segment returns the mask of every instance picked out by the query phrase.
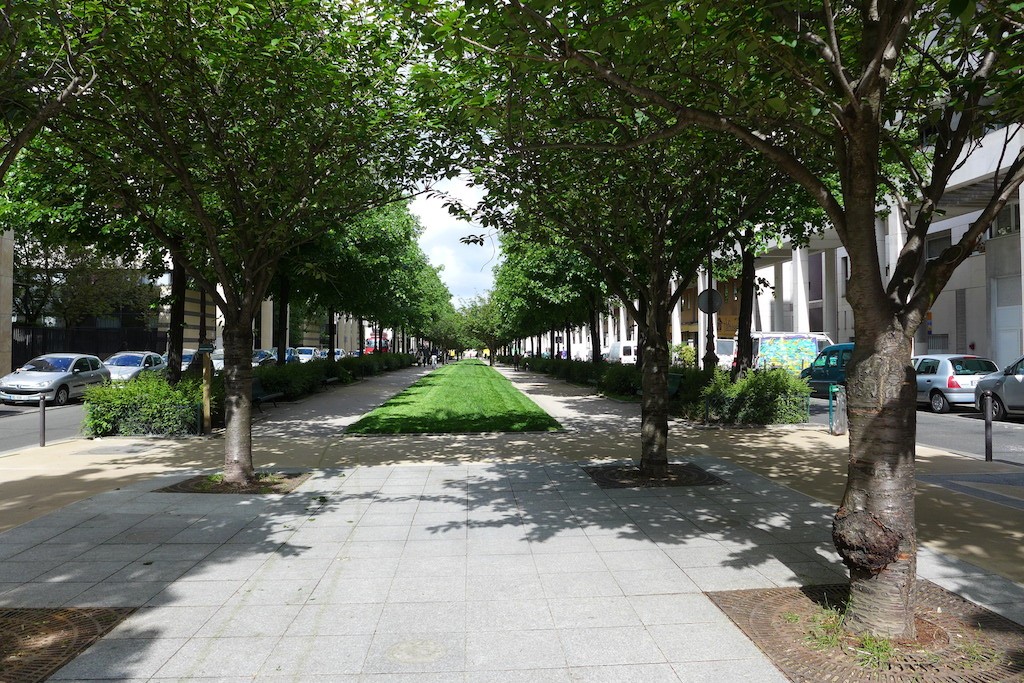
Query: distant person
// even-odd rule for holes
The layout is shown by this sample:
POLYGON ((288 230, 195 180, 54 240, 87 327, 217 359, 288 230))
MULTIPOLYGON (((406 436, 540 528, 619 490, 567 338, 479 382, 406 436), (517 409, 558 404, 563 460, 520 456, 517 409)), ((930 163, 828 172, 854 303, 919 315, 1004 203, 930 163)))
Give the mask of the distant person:
POLYGON ((431 369, 437 369, 438 363, 438 357, 436 353, 431 353, 430 358, 431 369))

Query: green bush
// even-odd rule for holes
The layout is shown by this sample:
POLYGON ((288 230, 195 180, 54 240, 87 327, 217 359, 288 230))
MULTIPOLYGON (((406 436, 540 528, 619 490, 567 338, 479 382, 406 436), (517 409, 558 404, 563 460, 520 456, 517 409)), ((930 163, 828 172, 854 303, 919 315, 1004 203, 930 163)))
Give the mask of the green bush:
MULTIPOLYGON (((85 416, 83 426, 86 436, 139 435, 156 435, 175 436, 198 433, 202 396, 202 383, 190 378, 173 387, 164 378, 151 373, 144 373, 134 380, 126 383, 107 384, 88 389, 85 396, 85 416)), ((216 391, 211 401, 216 401, 216 391)))
POLYGON ((671 347, 672 364, 675 366, 680 366, 684 368, 697 368, 697 353, 694 346, 687 344, 676 344, 671 347))
POLYGON ((641 372, 639 366, 614 363, 608 363, 601 378, 599 386, 604 391, 611 394, 626 395, 634 395, 641 389, 641 372))
POLYGON ((674 367, 670 369, 670 375, 679 376, 679 388, 674 399, 685 403, 702 401, 704 387, 711 382, 713 374, 695 367, 674 367))
POLYGON ((728 373, 718 368, 713 379, 705 388, 703 394, 708 403, 712 418, 726 423, 763 425, 768 424, 789 424, 806 422, 808 418, 808 400, 810 389, 806 382, 783 369, 749 371, 734 384, 730 383, 728 373))

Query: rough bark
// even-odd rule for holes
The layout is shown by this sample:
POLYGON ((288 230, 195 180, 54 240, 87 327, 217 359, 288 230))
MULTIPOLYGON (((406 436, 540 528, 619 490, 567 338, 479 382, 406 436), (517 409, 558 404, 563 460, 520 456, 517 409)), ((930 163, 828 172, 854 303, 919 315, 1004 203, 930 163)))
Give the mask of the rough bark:
POLYGON ((287 361, 287 352, 289 331, 288 329, 289 287, 288 278, 281 274, 277 300, 276 333, 277 365, 284 365, 287 361))
POLYGON ((643 338, 644 349, 641 368, 642 393, 641 444, 641 474, 650 477, 663 477, 667 475, 668 467, 667 451, 668 429, 668 371, 670 362, 669 341, 665 333, 668 314, 668 291, 658 289, 660 296, 657 302, 646 307, 646 329, 643 338))
POLYGON ((599 320, 600 312, 596 303, 592 301, 589 311, 588 323, 591 342, 591 349, 592 353, 591 360, 595 365, 602 361, 601 357, 599 320))
POLYGON ((364 352, 366 347, 365 330, 365 320, 362 318, 358 318, 358 331, 359 351, 361 355, 364 352))
POLYGON ((331 363, 335 363, 337 359, 335 357, 335 349, 337 346, 337 334, 336 313, 333 309, 328 312, 328 361, 331 363))
POLYGON ((571 342, 571 327, 567 324, 564 329, 565 341, 566 357, 567 361, 572 359, 571 342))
POLYGON ((741 256, 741 290, 735 359, 731 370, 733 382, 742 373, 752 365, 753 353, 751 333, 756 283, 755 256, 747 245, 743 245, 741 256))
POLYGON ((225 403, 225 446, 224 477, 226 482, 234 484, 248 484, 255 480, 251 446, 252 373, 251 358, 253 343, 252 322, 253 314, 225 316, 224 340, 225 362, 223 372, 226 392, 225 403))
POLYGON ((187 274, 178 259, 172 261, 170 319, 168 334, 168 358, 167 379, 172 384, 177 384, 181 376, 181 371, 184 325, 186 287, 187 283, 187 274))

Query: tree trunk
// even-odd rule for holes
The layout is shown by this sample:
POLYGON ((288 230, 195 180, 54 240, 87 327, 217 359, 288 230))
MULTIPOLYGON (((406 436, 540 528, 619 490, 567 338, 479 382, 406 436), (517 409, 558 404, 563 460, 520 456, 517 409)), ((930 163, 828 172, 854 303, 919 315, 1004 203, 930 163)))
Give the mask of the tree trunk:
POLYGON ((599 320, 600 312, 596 304, 592 302, 589 311, 589 316, 588 323, 592 347, 591 360, 595 365, 601 362, 601 357, 599 320))
POLYGON ((553 329, 549 331, 550 347, 550 356, 553 360, 555 357, 556 351, 555 336, 556 338, 555 330, 553 329))
POLYGON ((364 353, 366 348, 365 329, 365 321, 361 316, 358 320, 358 334, 359 350, 360 354, 364 353))
POLYGON ((252 371, 251 358, 253 343, 252 323, 253 315, 232 317, 225 315, 223 336, 224 340, 225 363, 223 373, 225 385, 225 445, 224 478, 226 482, 239 485, 252 483, 255 479, 251 447, 252 371))
POLYGON ((337 335, 336 312, 333 310, 328 310, 328 360, 332 363, 336 362, 335 353, 335 349, 337 346, 337 335))
POLYGON ((571 348, 571 327, 567 324, 565 328, 565 339, 566 359, 570 361, 572 357, 571 348))
POLYGON ((167 377, 170 384, 177 384, 181 376, 181 370, 184 326, 185 302, 187 283, 187 274, 176 258, 172 264, 171 281, 171 293, 170 318, 168 340, 168 360, 167 377))
MULTIPOLYGON (((637 338, 635 346, 636 361, 638 365, 642 366, 645 340, 645 334, 643 330, 644 325, 637 325, 637 338)), ((648 317, 647 310, 647 303, 642 296, 638 301, 638 312, 641 319, 647 321, 648 317)), ((627 315, 627 324, 632 325, 632 322, 627 315)))
POLYGON ((641 369, 642 388, 641 459, 640 469, 642 475, 652 477, 665 477, 668 470, 667 449, 668 427, 668 373, 670 358, 668 339, 665 333, 669 313, 667 305, 668 293, 659 287, 657 302, 646 307, 646 330, 642 337, 644 346, 641 369))
POLYGON ((276 364, 280 366, 287 362, 288 330, 289 288, 288 278, 281 273, 277 302, 278 309, 277 312, 276 331, 277 339, 277 359, 276 364))
POLYGON ((742 373, 752 366, 753 353, 751 333, 756 283, 755 256, 748 246, 753 235, 748 231, 749 239, 745 242, 741 242, 741 288, 740 305, 737 334, 737 341, 731 375, 733 382, 742 373))

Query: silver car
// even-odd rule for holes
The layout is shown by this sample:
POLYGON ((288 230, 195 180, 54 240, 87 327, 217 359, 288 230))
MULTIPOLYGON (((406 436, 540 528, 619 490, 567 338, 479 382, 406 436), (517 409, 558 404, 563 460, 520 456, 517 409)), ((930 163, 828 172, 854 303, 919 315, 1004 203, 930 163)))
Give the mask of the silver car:
POLYGON ((993 392, 992 403, 993 419, 1000 420, 1015 414, 1024 415, 1024 356, 1002 370, 986 376, 979 381, 975 389, 975 403, 978 410, 983 410, 982 395, 984 391, 989 390, 993 392))
POLYGON ((947 413, 952 405, 975 405, 975 386, 981 378, 998 369, 994 362, 986 358, 961 354, 926 354, 913 357, 912 363, 916 371, 917 395, 917 402, 928 404, 934 413, 947 413))
POLYGON ((125 351, 114 354, 105 360, 104 364, 110 371, 112 380, 121 381, 127 381, 135 378, 144 372, 160 372, 166 370, 166 363, 160 355, 146 351, 125 351))
POLYGON ((65 405, 69 399, 82 396, 88 387, 110 381, 111 374, 97 356, 67 353, 55 353, 40 356, 31 360, 14 372, 0 378, 0 402, 38 402, 42 397, 56 405, 65 405))

